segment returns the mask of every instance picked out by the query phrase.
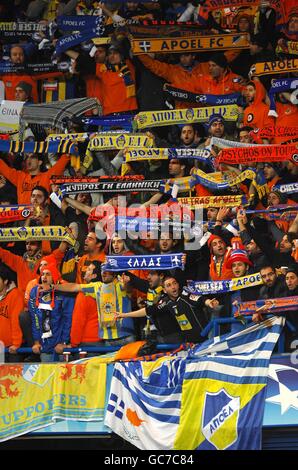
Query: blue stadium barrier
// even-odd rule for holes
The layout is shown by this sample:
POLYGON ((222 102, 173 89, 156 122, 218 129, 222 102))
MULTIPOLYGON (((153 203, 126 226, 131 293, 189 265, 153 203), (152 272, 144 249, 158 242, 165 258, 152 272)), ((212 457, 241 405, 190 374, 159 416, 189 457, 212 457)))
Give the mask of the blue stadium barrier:
MULTIPOLYGON (((215 318, 210 321, 202 331, 202 336, 207 338, 211 331, 213 337, 219 336, 220 332, 220 325, 229 324, 239 324, 239 320, 229 317, 225 317, 221 318, 215 318)), ((99 346, 95 347, 87 347, 65 348, 64 351, 73 354, 78 354, 82 352, 91 353, 98 353, 102 354, 114 352, 118 351, 120 348, 120 346, 116 347, 112 346, 99 346)), ((168 344, 157 344, 156 349, 160 351, 165 351, 174 350, 178 348, 181 344, 168 344)), ((283 330, 277 343, 278 353, 285 353, 285 335, 283 330)), ((29 347, 20 347, 17 352, 21 354, 32 354, 32 349, 29 347)), ((292 323, 286 320, 286 324, 290 332, 295 332, 295 328, 292 323)), ((56 353, 53 353, 53 361, 58 361, 60 356, 56 353)), ((244 318, 248 324, 252 317, 253 316, 248 316, 244 318)), ((5 348, 5 352, 8 353, 8 348, 5 348)))

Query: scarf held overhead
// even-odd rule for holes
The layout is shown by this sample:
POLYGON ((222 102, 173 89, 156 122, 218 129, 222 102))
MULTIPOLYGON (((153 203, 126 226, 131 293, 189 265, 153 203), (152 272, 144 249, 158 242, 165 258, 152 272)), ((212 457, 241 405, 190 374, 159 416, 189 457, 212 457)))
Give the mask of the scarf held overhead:
POLYGON ((178 198, 178 203, 184 205, 188 205, 193 209, 197 207, 209 208, 212 207, 235 207, 248 205, 249 203, 246 196, 240 195, 220 195, 218 196, 210 196, 192 197, 188 197, 178 198))
POLYGON ((180 88, 174 87, 168 84, 165 84, 163 90, 170 96, 180 101, 193 102, 203 105, 217 106, 218 105, 227 105, 238 104, 242 94, 238 93, 222 95, 200 94, 196 94, 180 88))
POLYGON ((5 223, 9 223, 22 220, 26 220, 33 212, 33 207, 30 205, 15 205, 11 206, 0 206, 0 224, 5 223))
POLYGON ((226 106, 218 106, 202 108, 196 108, 154 111, 150 112, 141 112, 136 115, 133 122, 133 126, 137 129, 141 129, 149 127, 154 127, 165 126, 175 124, 185 124, 199 122, 207 122, 212 114, 221 114, 226 121, 236 121, 238 118, 238 109, 237 105, 228 105, 226 106))
POLYGON ((263 284, 263 282, 260 273, 249 274, 249 275, 238 278, 232 278, 231 280, 215 281, 205 281, 201 282, 195 281, 187 281, 187 291, 191 292, 192 294, 199 295, 218 294, 223 293, 230 292, 263 284))
POLYGON ((104 150, 117 149, 123 149, 127 147, 152 147, 154 143, 152 138, 147 136, 146 134, 137 134, 115 133, 110 133, 104 135, 99 134, 91 138, 88 147, 90 151, 104 150))
POLYGON ((252 76, 258 76, 276 74, 298 72, 298 59, 288 59, 286 60, 274 61, 270 62, 266 62, 258 63, 252 66, 251 71, 252 76))
POLYGON ((135 161, 149 160, 154 159, 152 160, 172 159, 176 159, 191 158, 206 161, 210 158, 210 151, 206 149, 170 148, 152 148, 148 149, 137 148, 135 149, 129 149, 124 154, 126 162, 135 161))
POLYGON ((115 271, 125 271, 133 269, 146 270, 150 269, 159 270, 173 269, 178 268, 183 269, 184 267, 183 260, 182 262, 183 253, 174 253, 169 255, 155 255, 133 256, 107 256, 107 261, 106 259, 107 266, 106 270, 115 271))
POLYGON ((219 163, 236 164, 248 164, 254 162, 274 162, 291 161, 298 164, 298 150, 297 146, 293 144, 287 145, 276 145, 258 146, 246 148, 223 149, 216 158, 219 163))
POLYGON ((248 34, 235 34, 230 34, 206 36, 180 37, 167 38, 163 39, 159 38, 145 38, 140 40, 134 39, 131 41, 132 45, 132 51, 134 55, 138 55, 152 53, 179 53, 183 52, 216 50, 239 49, 248 49, 249 47, 248 34))
POLYGON ((298 78, 289 78, 287 79, 273 79, 271 82, 271 87, 269 91, 270 109, 268 115, 270 116, 279 117, 276 110, 275 93, 281 93, 291 91, 292 93, 290 99, 291 103, 297 103, 297 98, 298 78))
POLYGON ((63 141, 64 140, 53 142, 47 142, 13 141, 4 140, 0 139, 0 151, 6 152, 17 153, 56 153, 78 154, 77 145, 69 140, 63 141))
POLYGON ((257 313, 273 313, 284 313, 288 311, 292 311, 297 310, 298 306, 298 296, 290 296, 281 298, 251 301, 238 303, 237 310, 234 315, 235 317, 243 315, 251 315, 257 313))
POLYGON ((105 192, 103 193, 132 192, 138 191, 161 192, 165 185, 161 180, 148 180, 144 181, 125 181, 115 182, 111 181, 107 182, 89 183, 80 183, 66 184, 61 186, 61 190, 64 197, 73 194, 78 194, 83 192, 100 193, 105 192))
POLYGON ((65 241, 71 245, 71 246, 75 246, 76 241, 67 231, 64 227, 58 226, 40 226, 36 227, 21 227, 17 228, 13 227, 7 228, 0 228, 0 238, 2 242, 11 241, 15 241, 38 240, 36 241, 44 240, 61 241, 65 241))

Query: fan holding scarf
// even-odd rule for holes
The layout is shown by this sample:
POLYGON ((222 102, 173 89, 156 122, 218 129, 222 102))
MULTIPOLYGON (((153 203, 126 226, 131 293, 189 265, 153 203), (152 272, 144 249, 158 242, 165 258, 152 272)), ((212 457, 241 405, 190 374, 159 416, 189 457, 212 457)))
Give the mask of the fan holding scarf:
POLYGON ((107 59, 106 64, 96 64, 96 75, 100 81, 99 85, 102 98, 103 115, 107 115, 113 113, 118 113, 137 110, 137 107, 135 81, 135 71, 131 62, 124 59, 123 53, 119 46, 115 45, 111 45, 108 50, 107 59))

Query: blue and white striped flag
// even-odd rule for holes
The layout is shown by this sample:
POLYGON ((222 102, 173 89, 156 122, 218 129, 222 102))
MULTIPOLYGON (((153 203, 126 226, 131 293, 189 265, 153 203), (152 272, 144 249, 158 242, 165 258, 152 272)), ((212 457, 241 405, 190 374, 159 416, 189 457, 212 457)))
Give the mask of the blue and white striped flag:
POLYGON ((139 361, 115 364, 109 403, 104 423, 122 437, 138 448, 146 450, 158 450, 181 449, 185 450, 206 449, 214 450, 259 449, 261 445, 261 433, 269 362, 274 347, 279 337, 284 321, 282 317, 273 317, 258 325, 253 325, 238 333, 215 338, 173 357, 163 357, 154 362, 139 361))

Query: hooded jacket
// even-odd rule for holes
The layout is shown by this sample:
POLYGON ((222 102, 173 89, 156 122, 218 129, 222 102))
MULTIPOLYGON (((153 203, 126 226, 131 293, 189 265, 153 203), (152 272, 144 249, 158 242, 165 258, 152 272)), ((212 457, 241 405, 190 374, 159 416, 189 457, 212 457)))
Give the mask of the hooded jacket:
POLYGON ((249 126, 253 128, 262 128, 270 126, 274 126, 274 119, 268 116, 269 106, 265 104, 266 91, 263 85, 258 81, 253 81, 256 92, 254 100, 244 111, 244 115, 243 126, 249 126))

